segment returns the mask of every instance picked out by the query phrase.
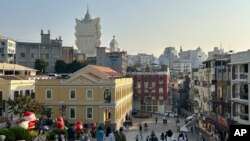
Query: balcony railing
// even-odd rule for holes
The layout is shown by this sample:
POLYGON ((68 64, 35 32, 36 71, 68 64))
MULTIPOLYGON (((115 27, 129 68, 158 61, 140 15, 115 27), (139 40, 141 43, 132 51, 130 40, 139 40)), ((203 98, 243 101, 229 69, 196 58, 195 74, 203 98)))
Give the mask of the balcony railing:
POLYGON ((248 93, 235 93, 237 92, 233 93, 233 98, 239 98, 243 100, 248 100, 248 93))
POLYGON ((247 120, 249 120, 249 117, 247 113, 239 113, 239 115, 240 119, 247 120))
POLYGON ((237 73, 233 74, 233 79, 247 80, 248 80, 248 73, 242 72, 241 73, 237 73))

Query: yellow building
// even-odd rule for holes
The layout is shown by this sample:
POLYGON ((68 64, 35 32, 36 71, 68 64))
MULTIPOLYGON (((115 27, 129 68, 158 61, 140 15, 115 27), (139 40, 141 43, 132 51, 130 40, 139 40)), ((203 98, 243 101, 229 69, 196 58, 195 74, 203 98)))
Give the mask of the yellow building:
POLYGON ((89 65, 71 75, 70 79, 61 79, 39 80, 36 81, 36 92, 35 96, 37 100, 41 103, 45 104, 51 111, 51 117, 55 118, 61 115, 71 123, 78 121, 82 121, 85 123, 89 123, 96 122, 102 125, 109 126, 110 124, 114 130, 114 128, 118 129, 125 120, 126 113, 129 115, 132 109, 132 78, 122 78, 120 74, 110 68, 92 65, 89 65))
MULTIPOLYGON (((8 106, 6 102, 9 98, 14 99, 14 98, 19 96, 20 95, 25 95, 29 96, 34 97, 35 80, 23 80, 16 76, 0 76, 0 122, 5 121, 6 118, 11 117, 9 112, 8 111, 8 106)), ((13 116, 14 118, 16 117, 14 116, 13 116)))

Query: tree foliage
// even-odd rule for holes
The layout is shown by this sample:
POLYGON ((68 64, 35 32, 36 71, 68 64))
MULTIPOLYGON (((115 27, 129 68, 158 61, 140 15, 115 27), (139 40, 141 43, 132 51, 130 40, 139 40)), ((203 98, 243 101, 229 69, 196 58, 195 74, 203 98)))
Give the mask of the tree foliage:
POLYGON ((57 60, 55 64, 55 69, 56 73, 72 73, 88 65, 86 62, 79 62, 75 60, 72 62, 68 64, 66 63, 62 60, 57 60))
POLYGON ((62 60, 57 60, 55 63, 55 72, 58 73, 65 73, 67 68, 67 64, 62 60))
POLYGON ((40 71, 41 72, 45 72, 46 67, 48 66, 48 63, 46 62, 42 59, 36 59, 35 61, 34 68, 40 71))
POLYGON ((8 110, 9 108, 9 113, 14 113, 15 115, 17 114, 21 117, 23 113, 27 112, 28 111, 36 113, 34 114, 44 115, 46 113, 46 109, 45 106, 37 102, 35 99, 28 96, 24 96, 20 95, 20 96, 16 98, 13 100, 9 98, 7 102, 8 106, 9 104, 8 110))

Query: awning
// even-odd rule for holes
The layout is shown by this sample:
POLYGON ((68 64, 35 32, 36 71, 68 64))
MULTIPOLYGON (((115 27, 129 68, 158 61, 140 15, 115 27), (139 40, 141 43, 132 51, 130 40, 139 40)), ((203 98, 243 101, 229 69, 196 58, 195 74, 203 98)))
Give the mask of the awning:
POLYGON ((190 131, 188 129, 185 125, 181 127, 179 131, 180 132, 184 133, 188 133, 190 131))

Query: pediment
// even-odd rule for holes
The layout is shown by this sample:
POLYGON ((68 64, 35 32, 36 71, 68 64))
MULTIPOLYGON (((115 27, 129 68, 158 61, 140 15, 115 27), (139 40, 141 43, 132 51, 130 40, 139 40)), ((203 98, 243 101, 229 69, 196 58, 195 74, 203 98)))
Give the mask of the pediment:
POLYGON ((91 85, 96 84, 98 83, 94 81, 89 79, 90 78, 85 78, 87 77, 80 75, 82 76, 79 76, 77 77, 64 82, 64 85, 91 85))

